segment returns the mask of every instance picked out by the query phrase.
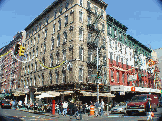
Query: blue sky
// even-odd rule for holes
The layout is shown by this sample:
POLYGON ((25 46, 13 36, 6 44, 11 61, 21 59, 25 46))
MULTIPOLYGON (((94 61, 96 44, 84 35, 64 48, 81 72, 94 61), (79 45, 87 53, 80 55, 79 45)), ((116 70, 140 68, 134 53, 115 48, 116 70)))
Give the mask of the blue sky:
MULTIPOLYGON (((162 33, 161 35, 162 29, 162 10, 159 5, 158 0, 104 0, 108 5, 106 12, 113 17, 123 24, 128 27, 127 35, 128 34, 129 34, 146 46, 155 49, 162 47, 162 33)), ((20 0, 7 0, 2 4, 0 6, 0 13, 1 17, 0 22, 0 48, 1 48, 9 43, 17 32, 22 30, 36 17, 49 5, 55 0, 52 0, 20 0)))

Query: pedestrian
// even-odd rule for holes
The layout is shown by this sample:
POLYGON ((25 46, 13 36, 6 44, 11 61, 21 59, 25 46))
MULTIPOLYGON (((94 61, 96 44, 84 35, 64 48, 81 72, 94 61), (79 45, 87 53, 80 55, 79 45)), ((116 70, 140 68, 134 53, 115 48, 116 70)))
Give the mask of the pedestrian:
POLYGON ((68 104, 67 101, 64 101, 63 106, 63 116, 66 116, 68 104))
MULTIPOLYGON (((72 100, 71 100, 68 107, 69 107, 69 112, 70 116, 73 116, 74 104, 72 100)), ((70 118, 71 120, 71 117, 70 118)))
POLYGON ((59 107, 59 115, 61 115, 62 111, 62 101, 59 101, 59 105, 58 103, 59 107))
POLYGON ((99 110, 99 104, 97 100, 96 99, 95 108, 95 115, 98 116, 99 110))
POLYGON ((103 114, 104 106, 104 102, 102 98, 101 100, 101 117, 103 114))
POLYGON ((83 112, 85 115, 86 111, 86 104, 87 103, 83 104, 83 112))
POLYGON ((147 101, 148 99, 146 106, 147 118, 147 120, 152 120, 151 111, 151 101, 150 103, 151 99, 149 95, 148 97, 147 101))
POLYGON ((23 107, 22 106, 22 102, 23 101, 19 100, 18 105, 19 108, 23 107))

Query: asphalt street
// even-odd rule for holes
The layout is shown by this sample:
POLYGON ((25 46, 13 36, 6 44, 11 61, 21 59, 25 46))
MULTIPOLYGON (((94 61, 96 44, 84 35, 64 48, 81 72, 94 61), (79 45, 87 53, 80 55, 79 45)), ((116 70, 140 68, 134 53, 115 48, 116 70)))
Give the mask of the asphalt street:
MULTIPOLYGON (((0 121, 30 121, 34 120, 41 121, 45 120, 62 121, 76 121, 76 118, 74 117, 73 116, 71 120, 69 116, 59 116, 59 115, 51 117, 51 116, 42 115, 38 114, 31 113, 23 111, 11 109, 1 109, 0 107, 0 116, 1 120, 0 121)), ((88 116, 87 114, 82 116, 83 117, 83 121, 88 121, 86 120, 91 121, 93 120, 98 121, 143 121, 147 119, 147 116, 140 115, 128 116, 127 116, 123 114, 110 114, 109 116, 105 115, 103 117, 97 116, 99 117, 92 116, 88 116)), ((162 108, 160 108, 159 107, 158 112, 154 112, 155 116, 153 119, 155 120, 153 121, 158 121, 158 117, 159 119, 161 112, 162 114, 162 108)))

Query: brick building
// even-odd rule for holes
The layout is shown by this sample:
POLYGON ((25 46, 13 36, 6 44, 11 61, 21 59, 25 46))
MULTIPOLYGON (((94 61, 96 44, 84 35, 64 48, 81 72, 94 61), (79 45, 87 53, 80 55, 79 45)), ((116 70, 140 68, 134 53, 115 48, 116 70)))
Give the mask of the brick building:
POLYGON ((22 33, 24 32, 18 32, 14 37, 12 41, 7 45, 1 49, 0 53, 1 59, 0 57, 1 74, 0 72, 1 76, 1 89, 2 93, 11 93, 16 91, 20 86, 20 79, 21 63, 17 60, 20 60, 19 56, 16 55, 15 57, 14 52, 15 46, 17 43, 21 43, 22 37, 23 39, 22 33))
POLYGON ((21 79, 21 87, 29 87, 31 91, 30 92, 30 97, 31 103, 33 100, 33 95, 35 91, 41 87, 54 85, 82 83, 83 84, 91 83, 95 83, 96 79, 95 76, 92 80, 93 75, 97 73, 96 70, 96 45, 99 49, 100 54, 99 59, 100 70, 102 70, 101 75, 104 75, 104 78, 100 79, 100 82, 107 85, 108 83, 108 68, 103 65, 108 65, 106 59, 107 61, 106 40, 107 33, 106 24, 106 10, 107 4, 100 0, 60 0, 55 1, 49 6, 25 28, 26 34, 26 38, 24 43, 23 41, 23 45, 26 49, 25 53, 26 53, 25 57, 27 62, 22 64, 21 79))

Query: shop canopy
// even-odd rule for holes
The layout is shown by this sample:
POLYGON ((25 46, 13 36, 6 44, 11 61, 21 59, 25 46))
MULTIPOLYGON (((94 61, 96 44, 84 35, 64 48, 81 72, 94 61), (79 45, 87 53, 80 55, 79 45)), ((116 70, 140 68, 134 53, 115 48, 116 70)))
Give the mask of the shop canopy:
MULTIPOLYGON (((84 95, 82 96, 97 96, 97 93, 88 92, 82 91, 80 92, 84 95)), ((115 97, 115 95, 110 93, 99 93, 99 96, 108 97, 115 97)))
POLYGON ((40 99, 41 98, 45 98, 48 97, 46 98, 51 97, 57 97, 52 95, 51 95, 47 93, 41 93, 41 95, 35 97, 40 99))

